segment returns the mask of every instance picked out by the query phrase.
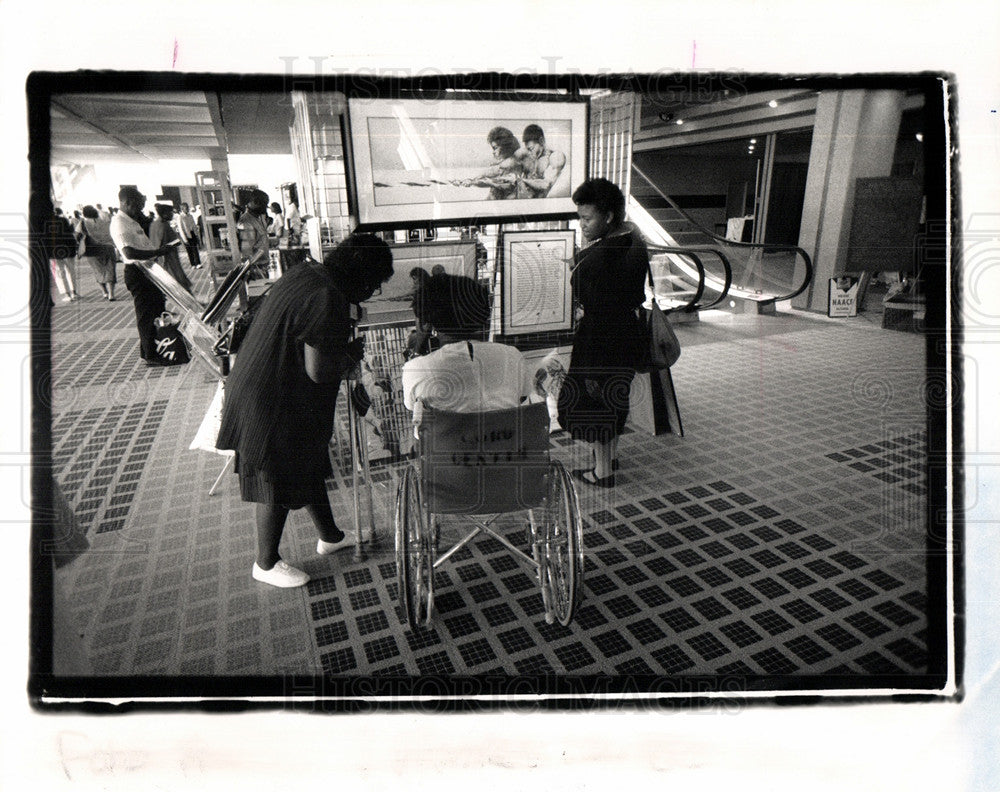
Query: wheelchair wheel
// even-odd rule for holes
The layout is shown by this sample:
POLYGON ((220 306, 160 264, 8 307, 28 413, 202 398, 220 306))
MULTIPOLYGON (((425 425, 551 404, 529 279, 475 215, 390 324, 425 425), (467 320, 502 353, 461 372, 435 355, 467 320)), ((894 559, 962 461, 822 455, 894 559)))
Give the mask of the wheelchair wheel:
POLYGON ((397 579, 400 599, 403 605, 410 629, 429 624, 433 607, 433 550, 429 528, 425 521, 422 505, 418 470, 413 466, 407 466, 400 481, 397 493, 395 521, 395 540, 397 579))
POLYGON ((543 599, 546 605, 546 622, 558 621, 562 626, 567 626, 573 618, 583 574, 582 526, 575 489, 567 472, 560 462, 551 461, 549 471, 548 498, 543 512, 536 558, 539 564, 539 578, 543 599))

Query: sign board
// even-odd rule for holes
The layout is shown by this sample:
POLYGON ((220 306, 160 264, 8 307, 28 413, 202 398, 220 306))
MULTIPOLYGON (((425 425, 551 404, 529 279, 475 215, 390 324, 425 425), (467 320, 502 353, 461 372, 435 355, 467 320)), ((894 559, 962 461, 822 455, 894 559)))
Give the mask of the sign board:
POLYGON ((829 279, 828 317, 852 317, 857 315, 860 279, 852 276, 843 276, 829 279))

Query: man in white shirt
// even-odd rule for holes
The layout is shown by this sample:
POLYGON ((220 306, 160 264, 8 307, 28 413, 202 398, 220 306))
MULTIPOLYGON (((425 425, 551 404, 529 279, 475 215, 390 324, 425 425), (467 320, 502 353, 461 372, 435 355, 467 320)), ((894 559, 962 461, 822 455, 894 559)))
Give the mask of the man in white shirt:
POLYGON ((196 220, 189 212, 189 204, 181 203, 180 212, 177 216, 177 227, 178 233, 185 247, 190 265, 196 269, 201 268, 200 254, 198 250, 199 244, 196 220))
POLYGON ((123 187, 119 193, 120 210, 111 218, 110 233, 115 246, 124 260, 124 282, 133 299, 140 345, 140 356, 149 366, 162 365, 156 353, 154 320, 165 310, 165 297, 141 270, 145 262, 155 259, 166 252, 166 247, 155 247, 147 235, 147 219, 143 212, 146 199, 135 187, 123 187))

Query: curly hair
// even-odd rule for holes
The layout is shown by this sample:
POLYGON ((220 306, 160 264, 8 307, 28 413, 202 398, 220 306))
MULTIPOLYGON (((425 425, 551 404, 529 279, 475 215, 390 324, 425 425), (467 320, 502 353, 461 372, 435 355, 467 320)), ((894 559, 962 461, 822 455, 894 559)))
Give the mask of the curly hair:
POLYGON ((503 158, 511 157, 520 148, 520 144, 511 130, 506 127, 496 126, 488 133, 487 140, 491 145, 497 144, 499 151, 499 156, 503 158))
POLYGON ((354 291, 363 291, 367 285, 378 285, 388 280, 393 275, 393 263, 391 250, 383 240, 371 234, 352 234, 346 238, 324 257, 323 265, 340 276, 342 285, 354 291))
POLYGON ((471 278, 439 272, 432 275, 419 276, 412 304, 415 315, 422 324, 429 324, 439 331, 455 333, 479 332, 489 327, 491 312, 491 302, 489 289, 471 278))
POLYGON ((529 124, 523 129, 522 138, 523 142, 526 143, 533 141, 541 142, 544 138, 544 134, 542 128, 536 124, 529 124))
POLYGON ((622 192, 615 184, 604 178, 594 178, 584 182, 572 193, 572 200, 577 206, 584 205, 592 205, 601 213, 612 212, 613 216, 612 226, 617 226, 625 220, 625 198, 622 192))

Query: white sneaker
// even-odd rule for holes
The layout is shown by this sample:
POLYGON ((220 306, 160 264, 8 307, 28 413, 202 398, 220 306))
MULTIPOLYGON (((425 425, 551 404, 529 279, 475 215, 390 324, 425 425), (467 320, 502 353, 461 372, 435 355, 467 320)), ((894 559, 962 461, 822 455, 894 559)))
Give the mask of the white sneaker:
POLYGON ((328 555, 347 547, 355 545, 355 537, 356 535, 354 531, 344 531, 344 536, 339 542, 327 542, 321 539, 318 540, 316 552, 321 555, 328 555))
POLYGON ((310 576, 303 571, 289 565, 284 560, 279 560, 271 570, 262 570, 255 561, 252 570, 252 576, 255 580, 278 587, 285 588, 299 587, 309 582, 310 576))

